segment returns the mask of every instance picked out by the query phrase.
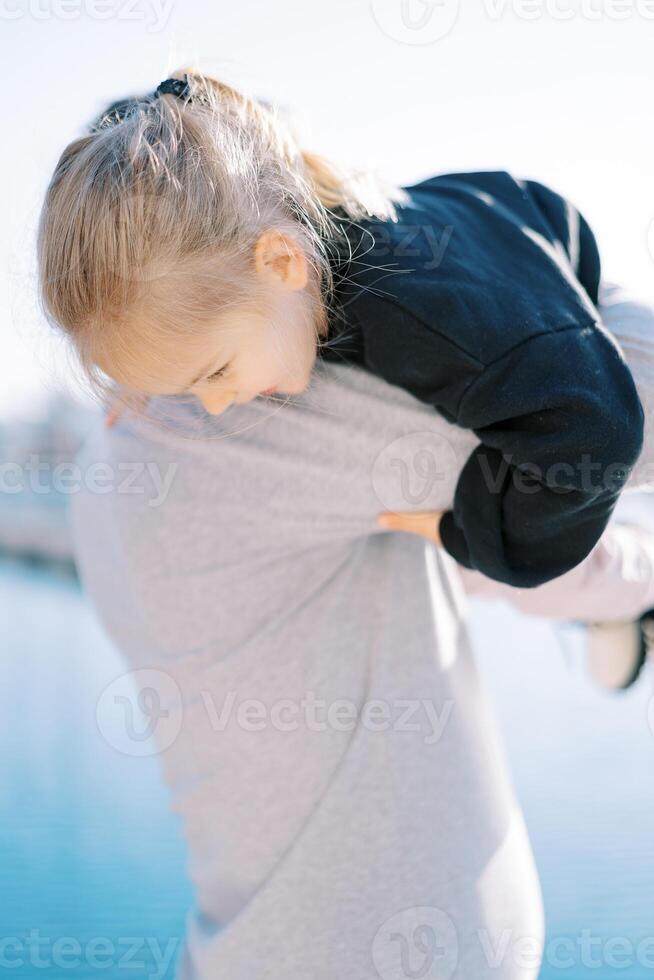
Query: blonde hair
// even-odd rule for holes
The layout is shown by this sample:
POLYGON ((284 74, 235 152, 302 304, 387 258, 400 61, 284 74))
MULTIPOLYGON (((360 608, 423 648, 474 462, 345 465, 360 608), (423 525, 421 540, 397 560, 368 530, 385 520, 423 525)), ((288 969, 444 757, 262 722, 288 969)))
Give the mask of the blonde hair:
POLYGON ((94 393, 115 395, 116 387, 107 377, 114 363, 135 364, 139 358, 135 340, 147 337, 156 362, 159 338, 193 340, 211 317, 240 304, 257 304, 256 279, 252 262, 254 244, 262 231, 273 226, 299 240, 314 274, 309 295, 315 309, 318 336, 323 332, 334 289, 330 250, 339 237, 339 216, 354 221, 367 217, 398 220, 393 201, 406 201, 405 192, 366 172, 343 169, 319 155, 303 151, 276 107, 250 98, 221 81, 184 68, 170 76, 187 80, 191 99, 184 101, 172 94, 131 99, 112 104, 81 138, 74 140, 62 152, 46 192, 37 233, 40 305, 48 322, 65 332, 94 393))

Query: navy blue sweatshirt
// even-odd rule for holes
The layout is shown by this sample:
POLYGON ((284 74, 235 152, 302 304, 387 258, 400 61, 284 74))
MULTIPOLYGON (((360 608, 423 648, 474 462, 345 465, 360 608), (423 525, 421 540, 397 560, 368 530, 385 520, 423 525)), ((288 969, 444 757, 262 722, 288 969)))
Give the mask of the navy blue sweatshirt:
POLYGON ((444 513, 440 525, 441 544, 460 563, 513 586, 533 587, 563 574, 585 558, 601 535, 642 447, 644 416, 632 376, 617 344, 602 324, 597 308, 600 262, 596 240, 584 217, 570 202, 537 181, 517 179, 505 171, 438 175, 405 187, 412 201, 397 206, 398 222, 372 218, 353 222, 337 209, 342 237, 333 254, 336 287, 327 346, 320 349, 322 358, 352 361, 410 392, 457 425, 473 430, 480 442, 464 466, 457 483, 452 510, 444 513))

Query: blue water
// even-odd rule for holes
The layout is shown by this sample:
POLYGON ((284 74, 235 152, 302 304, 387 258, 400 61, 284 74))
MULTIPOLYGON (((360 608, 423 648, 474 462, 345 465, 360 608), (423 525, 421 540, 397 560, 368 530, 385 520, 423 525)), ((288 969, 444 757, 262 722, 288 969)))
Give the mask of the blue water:
MULTIPOLYGON (((94 712, 99 692, 122 671, 122 661, 106 639, 72 577, 6 562, 0 562, 0 613, 5 641, 0 663, 2 770, 1 778, 0 915, 4 944, 0 972, 31 980, 36 977, 172 978, 193 893, 185 874, 186 854, 155 757, 132 758, 115 752, 98 733, 94 712)), ((479 663, 496 705, 516 788, 524 810, 542 882, 549 931, 542 980, 584 980, 589 977, 652 980, 654 969, 654 931, 654 736, 646 724, 651 678, 620 697, 609 697, 592 689, 582 669, 583 636, 572 627, 558 632, 546 623, 521 616, 501 604, 475 604, 470 625, 479 647, 479 663)))
POLYGON ((0 616, 4 634, 0 682, 4 705, 0 718, 3 764, 0 782, 0 920, 3 940, 16 936, 18 943, 5 948, 0 973, 22 978, 105 977, 171 979, 184 930, 184 916, 193 896, 184 871, 186 856, 177 819, 171 812, 156 757, 131 758, 114 751, 97 732, 94 708, 101 690, 125 669, 70 578, 0 563, 0 616))

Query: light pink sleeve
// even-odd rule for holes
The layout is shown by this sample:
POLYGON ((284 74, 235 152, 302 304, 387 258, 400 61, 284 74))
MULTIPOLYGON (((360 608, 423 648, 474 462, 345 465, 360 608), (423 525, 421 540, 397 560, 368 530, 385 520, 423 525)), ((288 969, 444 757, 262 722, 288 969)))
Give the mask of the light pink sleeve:
POLYGON ((479 572, 458 566, 465 591, 471 596, 506 600, 523 612, 548 618, 572 620, 580 622, 616 621, 633 619, 654 606, 654 532, 637 526, 615 523, 609 525, 601 539, 585 560, 562 576, 533 589, 520 589, 491 580, 479 572))

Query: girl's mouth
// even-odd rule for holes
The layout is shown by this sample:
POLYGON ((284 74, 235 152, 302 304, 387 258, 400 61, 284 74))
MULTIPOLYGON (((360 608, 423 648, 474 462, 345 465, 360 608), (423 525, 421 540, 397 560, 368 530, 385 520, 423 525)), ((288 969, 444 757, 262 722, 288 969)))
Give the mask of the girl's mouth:
POLYGON ((270 395, 276 392, 278 388, 274 387, 265 390, 261 392, 260 393, 260 394, 265 396, 270 395))

